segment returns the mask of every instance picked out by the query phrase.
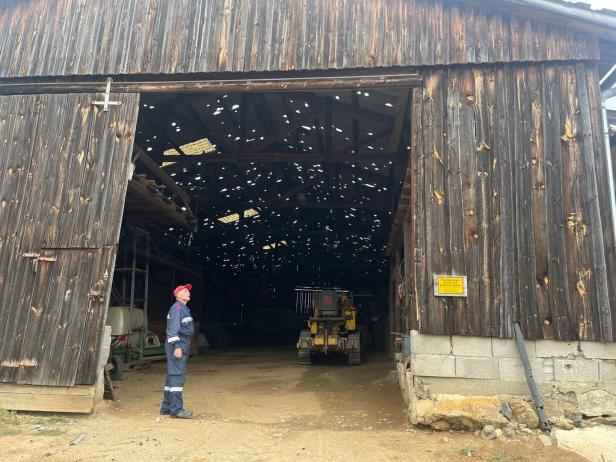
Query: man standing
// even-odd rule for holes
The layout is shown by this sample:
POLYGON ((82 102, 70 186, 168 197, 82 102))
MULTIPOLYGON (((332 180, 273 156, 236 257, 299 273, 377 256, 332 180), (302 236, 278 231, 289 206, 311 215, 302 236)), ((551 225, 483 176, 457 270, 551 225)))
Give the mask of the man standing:
POLYGON ((186 365, 190 350, 191 339, 194 334, 193 320, 187 304, 190 299, 191 284, 177 286, 173 292, 176 301, 171 307, 167 316, 167 327, 166 331, 167 337, 165 344, 168 371, 164 388, 164 398, 160 410, 160 414, 178 418, 189 419, 193 413, 184 409, 182 393, 186 374, 186 365))

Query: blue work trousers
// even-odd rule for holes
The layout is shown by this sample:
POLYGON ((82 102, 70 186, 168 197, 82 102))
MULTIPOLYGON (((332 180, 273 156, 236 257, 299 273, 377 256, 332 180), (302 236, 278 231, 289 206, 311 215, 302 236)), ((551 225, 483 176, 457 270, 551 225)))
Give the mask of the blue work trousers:
POLYGON ((183 356, 179 359, 174 357, 174 347, 166 342, 165 347, 167 362, 167 374, 164 389, 163 401, 161 407, 161 411, 166 412, 170 412, 171 415, 175 415, 183 409, 183 389, 187 370, 188 350, 188 346, 180 345, 183 356))

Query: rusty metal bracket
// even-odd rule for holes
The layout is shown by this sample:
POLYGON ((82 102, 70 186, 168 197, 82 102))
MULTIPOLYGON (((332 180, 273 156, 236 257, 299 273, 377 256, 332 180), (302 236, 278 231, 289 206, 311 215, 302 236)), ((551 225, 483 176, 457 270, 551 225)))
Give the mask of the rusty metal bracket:
POLYGON ((104 294, 102 291, 92 290, 90 291, 89 291, 87 295, 90 300, 102 302, 104 299, 104 294))

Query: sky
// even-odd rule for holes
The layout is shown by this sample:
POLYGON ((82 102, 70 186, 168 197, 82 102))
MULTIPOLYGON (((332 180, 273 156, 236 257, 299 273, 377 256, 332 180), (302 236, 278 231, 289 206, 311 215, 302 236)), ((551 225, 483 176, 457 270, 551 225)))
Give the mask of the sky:
MULTIPOLYGON (((593 9, 599 9, 604 8, 614 10, 616 10, 616 0, 587 0, 582 3, 590 3, 593 9)), ((616 110, 616 97, 606 100, 606 107, 611 110, 616 110)))
MULTIPOLYGON (((581 0, 582 3, 590 3, 592 8, 595 9, 607 8, 608 9, 616 10, 616 0, 581 0)), ((570 1, 572 0, 568 0, 566 1, 570 1)))

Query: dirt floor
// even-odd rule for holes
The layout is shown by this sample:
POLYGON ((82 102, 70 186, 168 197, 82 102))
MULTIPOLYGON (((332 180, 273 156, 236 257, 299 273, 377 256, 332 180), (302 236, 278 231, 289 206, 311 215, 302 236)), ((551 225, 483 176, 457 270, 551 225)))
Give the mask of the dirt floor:
POLYGON ((116 383, 121 399, 115 402, 104 402, 92 416, 13 415, 5 412, 0 415, 0 460, 21 461, 303 461, 480 461, 583 461, 578 455, 553 447, 546 447, 534 437, 524 435, 513 441, 505 439, 487 441, 470 433, 442 433, 412 428, 406 422, 404 405, 388 359, 370 355, 361 366, 349 367, 344 362, 329 359, 310 366, 298 366, 294 350, 261 349, 254 351, 209 352, 189 361, 189 374, 184 394, 186 407, 195 412, 194 420, 179 420, 157 415, 164 379, 165 363, 157 363, 147 370, 126 373, 124 379, 116 383), (85 435, 78 445, 70 444, 81 432, 85 435))

